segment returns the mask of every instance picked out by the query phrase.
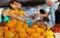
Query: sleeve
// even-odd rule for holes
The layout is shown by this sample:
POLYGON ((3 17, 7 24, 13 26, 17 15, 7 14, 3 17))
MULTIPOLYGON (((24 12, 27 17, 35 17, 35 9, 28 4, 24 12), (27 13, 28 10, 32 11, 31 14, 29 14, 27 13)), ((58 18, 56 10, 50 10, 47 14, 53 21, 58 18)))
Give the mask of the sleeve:
POLYGON ((53 10, 57 10, 58 6, 57 2, 56 4, 55 2, 54 5, 52 7, 53 10))

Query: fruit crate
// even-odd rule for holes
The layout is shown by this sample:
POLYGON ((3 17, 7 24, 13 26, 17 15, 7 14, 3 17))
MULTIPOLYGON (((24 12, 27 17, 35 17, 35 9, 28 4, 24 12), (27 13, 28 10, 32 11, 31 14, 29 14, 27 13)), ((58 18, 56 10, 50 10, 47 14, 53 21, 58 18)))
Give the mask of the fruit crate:
POLYGON ((60 38, 60 33, 53 33, 55 34, 55 38, 60 38))

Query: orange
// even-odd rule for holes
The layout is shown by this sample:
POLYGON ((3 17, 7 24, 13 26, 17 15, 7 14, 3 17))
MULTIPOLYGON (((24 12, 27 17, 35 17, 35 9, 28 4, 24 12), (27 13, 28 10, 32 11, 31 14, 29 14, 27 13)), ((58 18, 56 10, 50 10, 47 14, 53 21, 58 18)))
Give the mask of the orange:
POLYGON ((31 29, 32 32, 35 32, 35 29, 31 29))
POLYGON ((0 36, 0 38, 5 38, 2 36, 0 36))
POLYGON ((6 27, 5 25, 2 29, 5 31, 9 30, 8 29, 7 25, 6 27))
POLYGON ((45 30, 46 30, 46 25, 43 24, 39 27, 41 28, 45 30))
POLYGON ((20 20, 17 24, 17 26, 22 26, 23 24, 22 20, 21 22, 20 20))
POLYGON ((41 33, 39 34, 43 36, 45 31, 43 31, 45 30, 41 28, 41 33))
POLYGON ((19 38, 17 34, 13 37, 15 38, 19 38))
POLYGON ((17 23, 17 21, 15 20, 10 20, 6 25, 10 28, 14 27, 17 23))
POLYGON ((14 32, 12 33, 16 34, 15 29, 16 28, 10 28, 11 29, 8 31, 14 32))
POLYGON ((14 27, 14 24, 12 23, 7 23, 7 27, 10 28, 14 27))
POLYGON ((17 21, 15 20, 11 20, 7 23, 11 23, 15 25, 17 24, 17 21))
POLYGON ((3 30, 0 30, 0 36, 3 36, 3 30))
POLYGON ((26 38, 27 36, 26 32, 23 31, 18 34, 20 38, 26 38))
POLYGON ((39 27, 43 28, 44 26, 44 24, 40 24, 42 25, 39 27))
POLYGON ((20 27, 16 28, 16 32, 20 33, 21 31, 25 31, 24 28, 18 28, 20 27))
POLYGON ((24 30, 25 29, 29 27, 28 26, 25 22, 23 25, 24 30))
POLYGON ((22 30, 22 26, 17 26, 15 29, 16 32, 20 30, 21 28, 22 30))
POLYGON ((0 27, 0 30, 3 30, 3 27, 0 27))
POLYGON ((7 38, 14 38, 14 33, 10 31, 6 31, 5 33, 4 31, 4 37, 7 38))
POLYGON ((35 32, 36 30, 36 33, 41 33, 41 29, 40 28, 36 28, 35 32))
POLYGON ((26 38, 30 38, 30 36, 28 34, 26 38))
POLYGON ((46 28, 49 32, 50 30, 50 26, 48 25, 47 24, 46 28))
POLYGON ((26 28, 26 32, 28 33, 32 31, 31 28, 26 28))
POLYGON ((38 25, 34 24, 36 25, 34 25, 30 27, 34 29, 38 28, 38 25))
POLYGON ((29 35, 33 38, 37 38, 38 34, 37 36, 37 33, 34 32, 29 35))
POLYGON ((13 37, 16 38, 20 38, 17 36, 13 37))

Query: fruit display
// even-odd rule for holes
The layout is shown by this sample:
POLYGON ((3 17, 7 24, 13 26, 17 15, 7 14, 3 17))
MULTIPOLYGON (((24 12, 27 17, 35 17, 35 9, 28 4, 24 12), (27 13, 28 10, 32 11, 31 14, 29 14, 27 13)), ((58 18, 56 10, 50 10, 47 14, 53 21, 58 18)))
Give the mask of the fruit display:
POLYGON ((60 24, 56 24, 52 29, 53 32, 56 33, 60 33, 60 24))
POLYGON ((38 23, 38 22, 29 27, 27 23, 21 21, 11 20, 3 26, 0 27, 0 38, 54 38, 53 34, 54 36, 54 34, 51 30, 50 32, 50 28, 49 25, 41 23, 38 23))

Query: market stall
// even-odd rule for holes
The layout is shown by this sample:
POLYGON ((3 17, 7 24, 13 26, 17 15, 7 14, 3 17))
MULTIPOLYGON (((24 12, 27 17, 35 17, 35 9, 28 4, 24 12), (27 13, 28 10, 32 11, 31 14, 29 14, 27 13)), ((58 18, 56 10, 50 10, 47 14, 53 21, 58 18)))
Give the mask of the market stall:
MULTIPOLYGON (((25 20, 27 21, 18 21, 14 19, 15 20, 13 20, 9 18, 5 17, 2 15, 3 11, 7 9, 8 12, 10 10, 9 5, 10 0, 0 0, 1 1, 0 4, 0 17, 1 15, 0 20, 0 38, 60 38, 60 33, 59 35, 60 31, 60 24, 54 25, 51 29, 50 25, 43 22, 38 22, 40 21, 33 23, 31 18, 26 18, 25 20)), ((36 7, 36 5, 41 5, 45 3, 45 0, 32 0, 34 1, 31 0, 27 1, 29 0, 23 1, 25 0, 20 1, 22 0, 18 0, 22 5, 23 7, 22 8, 25 12, 27 8, 28 11, 27 7, 32 8, 36 7)))

